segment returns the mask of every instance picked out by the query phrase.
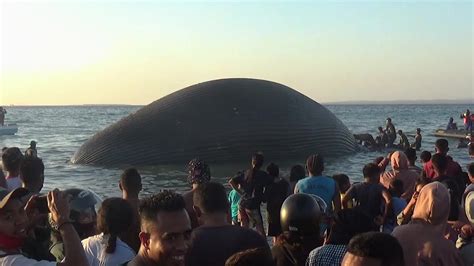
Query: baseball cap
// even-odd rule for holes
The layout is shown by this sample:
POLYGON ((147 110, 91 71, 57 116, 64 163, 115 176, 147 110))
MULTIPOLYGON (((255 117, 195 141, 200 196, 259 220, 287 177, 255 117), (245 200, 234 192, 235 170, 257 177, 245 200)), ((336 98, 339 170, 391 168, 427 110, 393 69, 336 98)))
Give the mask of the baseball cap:
POLYGON ((9 191, 3 188, 0 188, 0 209, 1 209, 6 206, 10 199, 17 199, 22 197, 28 194, 28 190, 24 188, 18 188, 12 191, 9 191))
POLYGON ((466 196, 465 203, 465 212, 468 219, 471 224, 474 224, 474 191, 472 191, 466 196))

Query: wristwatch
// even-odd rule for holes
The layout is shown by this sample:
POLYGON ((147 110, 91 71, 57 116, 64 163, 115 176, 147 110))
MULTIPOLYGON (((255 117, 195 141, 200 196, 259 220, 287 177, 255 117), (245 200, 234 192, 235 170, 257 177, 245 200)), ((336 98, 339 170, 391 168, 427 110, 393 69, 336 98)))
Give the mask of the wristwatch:
POLYGON ((70 220, 67 220, 63 221, 59 223, 54 222, 52 225, 52 229, 56 230, 54 231, 59 231, 63 225, 68 224, 72 224, 72 221, 70 220))

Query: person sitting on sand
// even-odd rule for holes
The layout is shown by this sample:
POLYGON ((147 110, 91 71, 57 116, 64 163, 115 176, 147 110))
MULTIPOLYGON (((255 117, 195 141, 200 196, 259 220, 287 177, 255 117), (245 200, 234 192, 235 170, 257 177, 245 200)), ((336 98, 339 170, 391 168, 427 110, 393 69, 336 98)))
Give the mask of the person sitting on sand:
POLYGON ((446 128, 446 130, 458 130, 457 125, 457 124, 452 121, 454 121, 453 117, 450 117, 449 120, 448 124, 446 128))
POLYGON ((397 132, 400 138, 400 140, 398 146, 400 148, 405 150, 406 149, 410 148, 410 144, 407 137, 403 132, 402 130, 398 130, 398 132, 397 132))

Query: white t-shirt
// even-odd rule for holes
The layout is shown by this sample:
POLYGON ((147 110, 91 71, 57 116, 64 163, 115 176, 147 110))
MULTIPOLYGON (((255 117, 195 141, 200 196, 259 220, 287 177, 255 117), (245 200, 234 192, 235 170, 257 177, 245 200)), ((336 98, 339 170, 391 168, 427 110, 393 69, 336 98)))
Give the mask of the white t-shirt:
POLYGON ((39 261, 31 259, 28 258, 20 254, 16 255, 10 255, 3 257, 0 258, 0 266, 56 266, 58 262, 46 261, 39 261))
POLYGON ((86 239, 82 240, 82 244, 87 258, 90 266, 114 266, 123 264, 132 260, 136 255, 135 251, 131 248, 124 242, 118 238, 116 242, 116 248, 115 252, 111 254, 107 254, 105 251, 107 244, 108 239, 108 235, 99 234, 86 239))
POLYGON ((9 191, 13 191, 13 190, 22 186, 22 181, 19 176, 15 177, 10 177, 6 179, 7 186, 7 190, 9 191))

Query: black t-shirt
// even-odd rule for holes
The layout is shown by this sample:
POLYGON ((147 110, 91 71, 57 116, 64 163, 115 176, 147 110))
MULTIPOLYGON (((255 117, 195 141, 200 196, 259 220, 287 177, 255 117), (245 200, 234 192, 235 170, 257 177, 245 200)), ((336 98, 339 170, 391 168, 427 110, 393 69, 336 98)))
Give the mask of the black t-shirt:
POLYGON ((241 199, 240 204, 243 207, 247 209, 255 209, 259 207, 261 202, 263 199, 263 195, 264 189, 267 185, 271 183, 272 179, 266 172, 260 170, 256 170, 253 175, 250 181, 247 181, 252 173, 251 168, 244 173, 240 173, 233 177, 233 181, 241 186, 241 187, 244 192, 244 194, 241 199))
POLYGON ((304 252, 303 249, 296 249, 288 244, 284 243, 285 244, 278 244, 273 246, 271 252, 272 250, 272 256, 276 266, 304 266, 308 257, 310 250, 304 252))
POLYGON ((224 265, 226 260, 235 253, 249 249, 261 247, 269 248, 266 240, 255 231, 237 226, 227 225, 226 226, 214 227, 198 227, 193 231, 191 245, 186 255, 185 264, 188 266, 194 265, 199 266, 214 266, 212 265, 220 266, 224 265))
POLYGON ((365 213, 371 217, 375 218, 377 216, 382 214, 382 210, 381 206, 383 198, 382 193, 384 188, 381 184, 377 184, 364 182, 362 183, 354 184, 346 193, 355 200, 355 207, 365 213))
POLYGON ((281 180, 277 182, 273 182, 266 187, 264 195, 265 195, 265 201, 267 202, 268 224, 269 222, 268 233, 269 236, 278 236, 281 232, 280 217, 280 213, 281 207, 283 203, 287 197, 289 193, 289 183, 285 179, 281 179, 281 180))

